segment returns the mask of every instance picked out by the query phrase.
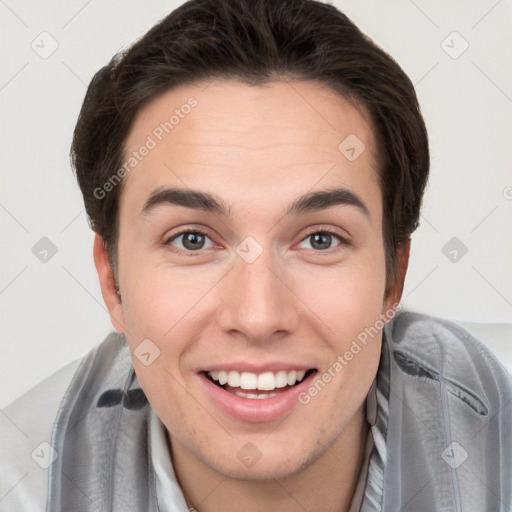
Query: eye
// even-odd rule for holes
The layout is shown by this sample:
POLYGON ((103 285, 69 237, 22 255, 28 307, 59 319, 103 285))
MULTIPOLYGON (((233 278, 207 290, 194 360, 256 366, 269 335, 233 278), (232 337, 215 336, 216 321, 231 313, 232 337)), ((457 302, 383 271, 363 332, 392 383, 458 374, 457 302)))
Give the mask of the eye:
POLYGON ((173 249, 176 252, 196 252, 213 247, 213 243, 209 237, 205 232, 196 229, 194 230, 182 231, 174 235, 167 240, 165 244, 173 247, 177 247, 177 250, 173 249), (205 246, 206 240, 210 240, 210 246, 205 246))
POLYGON ((338 240, 338 244, 334 247, 344 244, 348 243, 344 238, 337 234, 329 230, 324 229, 322 230, 316 231, 309 234, 303 239, 301 243, 310 240, 310 244, 313 249, 320 251, 324 251, 333 248, 331 245, 333 241, 333 238, 338 240))
MULTIPOLYGON (((195 252, 199 252, 206 249, 212 248, 214 245, 208 234, 198 229, 192 230, 185 230, 171 236, 164 244, 170 246, 173 252, 184 253, 190 255, 195 252)), ((309 233, 300 243, 304 243, 310 239, 310 247, 305 248, 311 248, 317 251, 325 251, 341 245, 348 245, 348 241, 336 233, 328 229, 323 229, 309 233), (337 244, 332 247, 333 239, 337 240, 337 244)))

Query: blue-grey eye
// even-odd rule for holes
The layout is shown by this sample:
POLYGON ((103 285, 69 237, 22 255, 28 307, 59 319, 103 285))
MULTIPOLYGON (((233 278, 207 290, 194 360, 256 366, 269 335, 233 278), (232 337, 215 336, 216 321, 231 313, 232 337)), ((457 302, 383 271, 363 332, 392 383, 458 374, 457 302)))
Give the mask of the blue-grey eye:
POLYGON ((307 236, 303 239, 302 243, 310 239, 310 245, 312 249, 319 250, 324 250, 332 248, 331 244, 332 244, 333 239, 338 239, 338 244, 335 245, 340 245, 343 240, 339 236, 329 232, 319 231, 320 232, 313 233, 307 236))
POLYGON ((212 246, 213 244, 209 246, 205 247, 206 241, 210 239, 206 234, 196 231, 184 231, 179 233, 171 238, 168 243, 173 245, 182 250, 189 251, 196 251, 208 248, 212 246), (181 237, 181 247, 175 243, 180 239, 181 237))

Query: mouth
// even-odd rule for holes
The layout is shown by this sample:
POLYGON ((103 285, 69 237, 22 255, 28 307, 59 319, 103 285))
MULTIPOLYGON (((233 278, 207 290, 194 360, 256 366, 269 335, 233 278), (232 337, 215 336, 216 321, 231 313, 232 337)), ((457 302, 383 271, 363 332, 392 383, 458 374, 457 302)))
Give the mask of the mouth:
POLYGON ((250 399, 269 399, 287 391, 295 386, 317 370, 313 368, 308 370, 297 370, 287 371, 283 370, 275 372, 266 372, 258 374, 249 372, 239 372, 235 370, 225 371, 218 371, 204 372, 207 379, 217 386, 228 392, 240 397, 250 399))
POLYGON ((294 407, 299 404, 298 395, 309 386, 314 376, 318 372, 316 368, 309 369, 267 371, 260 373, 232 370, 203 371, 199 373, 202 382, 213 401, 220 411, 236 419, 252 423, 272 421, 290 413, 294 407))

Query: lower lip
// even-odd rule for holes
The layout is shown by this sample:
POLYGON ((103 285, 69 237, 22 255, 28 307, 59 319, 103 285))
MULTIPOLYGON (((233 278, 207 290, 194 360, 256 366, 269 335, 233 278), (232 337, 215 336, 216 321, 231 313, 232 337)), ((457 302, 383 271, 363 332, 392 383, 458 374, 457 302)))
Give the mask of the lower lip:
MULTIPOLYGON (((240 397, 219 387, 208 379, 204 373, 199 374, 201 384, 205 387, 206 391, 213 400, 218 408, 227 415, 238 420, 250 423, 256 423, 271 422, 289 414, 295 406, 300 405, 298 398, 301 392, 307 389, 311 380, 317 372, 313 372, 304 379, 304 380, 285 391, 273 397, 264 399, 252 399, 240 397)), ((241 390, 245 392, 251 391, 241 390)))

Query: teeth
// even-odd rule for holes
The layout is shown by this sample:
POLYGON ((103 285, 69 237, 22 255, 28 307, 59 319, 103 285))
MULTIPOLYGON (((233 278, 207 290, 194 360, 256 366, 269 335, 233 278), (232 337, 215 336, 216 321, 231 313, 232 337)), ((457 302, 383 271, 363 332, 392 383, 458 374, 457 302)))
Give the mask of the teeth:
POLYGON ((239 387, 240 385, 240 373, 236 371, 229 371, 228 376, 227 382, 229 386, 234 387, 239 387))
POLYGON ((279 371, 276 373, 275 380, 275 385, 277 388, 281 388, 287 386, 287 372, 285 371, 279 371))
MULTIPOLYGON (((228 372, 224 371, 212 371, 207 374, 221 385, 227 384, 232 387, 236 387, 246 390, 254 390, 271 391, 275 389, 293 385, 297 382, 301 382, 305 375, 306 371, 302 370, 267 372, 258 375, 250 372, 240 372, 232 370, 228 372)), ((246 398, 267 398, 274 395, 242 393, 236 393, 246 398)))
POLYGON ((262 390, 273 390, 275 387, 275 381, 274 374, 271 372, 266 372, 264 373, 259 375, 258 378, 257 385, 257 389, 262 390))
POLYGON ((266 399, 271 398, 278 395, 276 394, 278 393, 271 393, 267 394, 267 393, 262 394, 246 393, 239 391, 235 391, 234 394, 238 396, 243 398, 254 399, 266 399))
POLYGON ((258 378, 255 374, 246 372, 243 372, 240 376, 239 383, 240 381, 240 383, 239 387, 243 389, 248 389, 250 390, 257 389, 257 384, 258 378))
POLYGON ((288 385, 292 385, 296 382, 297 378, 297 373, 296 371, 292 371, 287 374, 287 381, 288 385))

